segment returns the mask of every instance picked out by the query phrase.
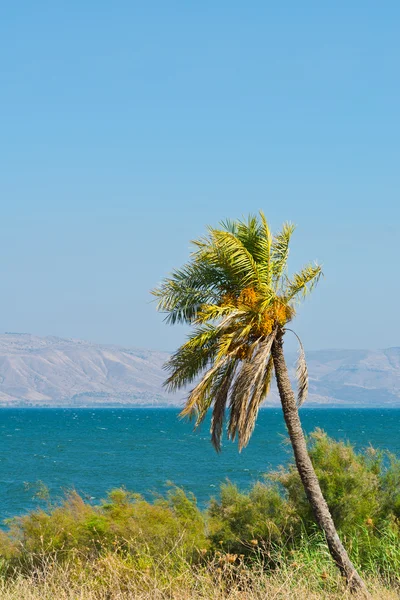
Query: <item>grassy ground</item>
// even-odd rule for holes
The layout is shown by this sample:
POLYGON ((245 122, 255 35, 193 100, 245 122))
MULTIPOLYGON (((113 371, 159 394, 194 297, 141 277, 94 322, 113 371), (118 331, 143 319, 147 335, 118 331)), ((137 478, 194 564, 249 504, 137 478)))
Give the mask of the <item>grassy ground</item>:
MULTIPOLYGON (((323 550, 308 552, 306 547, 288 560, 280 560, 280 566, 272 569, 266 566, 264 557, 259 556, 250 562, 236 555, 222 552, 217 555, 205 556, 204 562, 194 564, 186 560, 181 549, 177 546, 152 561, 150 554, 134 560, 129 556, 121 556, 119 550, 107 553, 89 561, 73 553, 60 564, 59 557, 46 554, 31 557, 30 562, 4 574, 0 581, 0 600, 187 600, 191 599, 206 600, 350 600, 355 598, 348 591, 336 568, 323 550)), ((381 576, 362 573, 374 600, 400 600, 400 576, 386 580, 381 576)))
MULTIPOLYGON (((190 569, 169 580, 151 573, 138 575, 134 573, 121 573, 110 560, 101 570, 101 575, 95 571, 91 573, 77 573, 65 567, 61 569, 57 567, 44 572, 31 573, 28 578, 21 576, 10 582, 0 583, 0 600, 7 600, 174 600, 187 600, 191 599, 208 600, 304 600, 342 600, 352 598, 338 579, 325 580, 315 578, 300 569, 284 571, 268 576, 256 570, 242 572, 239 576, 225 573, 219 573, 207 569, 194 571, 190 569)), ((378 581, 369 579, 368 585, 374 599, 379 600, 399 600, 400 594, 394 589, 390 590, 378 581)))
MULTIPOLYGON (((123 489, 112 490, 100 505, 93 506, 73 491, 60 502, 9 521, 7 530, 0 530, 0 600, 190 600, 272 600, 317 599, 336 600, 350 598, 331 558, 323 535, 316 527, 294 466, 271 476, 244 493, 231 484, 222 485, 218 498, 211 501, 206 511, 200 511, 194 497, 173 486, 165 497, 159 497, 150 502, 123 489)), ((318 430, 311 439, 311 455, 340 534, 353 562, 367 583, 375 600, 400 599, 400 461, 371 450, 363 454, 356 454, 351 446, 331 440, 318 430)))

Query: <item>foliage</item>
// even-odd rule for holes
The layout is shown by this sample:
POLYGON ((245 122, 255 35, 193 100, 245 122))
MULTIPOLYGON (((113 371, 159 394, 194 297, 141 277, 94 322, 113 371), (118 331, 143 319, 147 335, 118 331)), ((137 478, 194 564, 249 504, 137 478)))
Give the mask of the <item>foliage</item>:
MULTIPOLYGON (((392 455, 369 448, 360 454, 348 443, 334 441, 318 428, 308 438, 310 456, 321 483, 321 487, 338 529, 348 548, 352 560, 365 571, 383 576, 389 581, 400 581, 400 521, 398 512, 400 489, 399 482, 400 462, 392 455)), ((211 525, 210 539, 214 550, 221 549, 251 557, 258 551, 271 566, 282 559, 282 554, 303 553, 318 545, 320 549, 324 544, 323 536, 317 531, 315 522, 295 465, 291 464, 288 468, 265 476, 265 484, 257 483, 248 493, 240 492, 234 484, 222 485, 220 498, 212 500, 209 510, 211 525)))
POLYGON ((276 486, 258 482, 247 493, 239 491, 236 485, 228 483, 222 485, 219 500, 213 499, 210 504, 209 510, 210 522, 210 538, 214 548, 251 557, 256 549, 264 552, 270 552, 272 547, 285 544, 288 539, 293 537, 294 531, 299 529, 299 520, 292 507, 279 492, 276 486))
MULTIPOLYGON (((193 242, 195 249, 188 262, 180 269, 174 271, 153 293, 158 298, 158 310, 166 313, 166 320, 170 323, 183 322, 192 325, 193 329, 187 341, 179 348, 166 365, 169 375, 166 384, 169 389, 175 390, 201 378, 189 395, 182 416, 196 417, 196 426, 203 420, 208 410, 212 406, 211 440, 216 449, 220 450, 223 425, 226 411, 229 406, 228 438, 238 439, 240 449, 247 445, 253 431, 259 408, 268 394, 274 369, 271 352, 274 339, 285 331, 285 326, 295 316, 297 303, 311 291, 318 281, 322 272, 318 264, 309 264, 289 278, 287 271, 289 245, 294 229, 293 225, 286 223, 276 235, 272 234, 264 215, 261 211, 259 217, 250 216, 247 221, 223 222, 218 229, 209 227, 207 236, 193 242)), ((298 405, 302 404, 306 397, 308 384, 304 353, 300 357, 298 373, 299 378, 298 405)))
MULTIPOLYGON (((165 498, 160 498, 151 503, 144 500, 140 495, 130 493, 123 489, 114 489, 100 506, 93 506, 87 503, 75 492, 69 493, 62 504, 48 512, 41 510, 13 519, 10 524, 9 534, 0 538, 1 554, 8 557, 13 565, 17 564, 24 566, 40 563, 50 555, 59 561, 75 559, 91 561, 108 552, 117 550, 121 556, 128 556, 140 563, 145 556, 155 559, 179 546, 182 559, 191 560, 198 548, 207 547, 205 532, 204 517, 197 507, 193 496, 188 496, 180 489, 172 487, 165 498)), ((172 570, 176 566, 171 564, 172 570)))
MULTIPOLYGON (((364 453, 357 453, 349 443, 334 441, 318 428, 309 437, 309 452, 323 492, 336 526, 344 533, 350 533, 359 526, 379 527, 389 518, 399 518, 400 492, 400 462, 390 455, 368 448, 364 453)), ((272 475, 271 479, 280 483, 283 487, 290 501, 308 529, 312 526, 313 520, 310 506, 308 502, 296 468, 292 464, 288 470, 272 475)))
MULTIPOLYGON (((100 589, 111 565, 119 583, 129 586, 132 578, 156 577, 159 585, 169 585, 174 576, 180 578, 203 568, 214 577, 243 574, 245 569, 260 569, 270 577, 287 572, 291 578, 298 568, 312 576, 326 572, 328 580, 337 585, 337 579, 323 535, 317 530, 294 465, 290 465, 287 469, 267 475, 264 482, 257 482, 247 493, 228 482, 223 484, 218 498, 212 499, 206 511, 199 510, 194 497, 171 485, 167 494, 148 502, 141 496, 122 489, 113 490, 100 505, 94 506, 86 502, 75 492, 69 493, 61 505, 38 511, 11 520, 8 530, 0 532, 0 573, 10 579, 48 570, 50 563, 55 568, 72 569, 78 579, 89 573, 97 573, 96 580, 100 589)), ((400 585, 399 461, 392 456, 370 449, 358 454, 348 443, 334 441, 317 429, 309 438, 310 453, 331 510, 354 563, 368 576, 380 579, 387 585, 400 585)))

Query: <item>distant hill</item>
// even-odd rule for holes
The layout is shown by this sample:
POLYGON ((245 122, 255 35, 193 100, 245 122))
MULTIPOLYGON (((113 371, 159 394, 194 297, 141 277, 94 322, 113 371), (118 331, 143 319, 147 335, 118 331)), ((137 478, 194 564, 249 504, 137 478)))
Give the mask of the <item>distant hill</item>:
POLYGON ((166 378, 162 366, 169 356, 167 353, 95 344, 81 340, 52 337, 40 337, 27 334, 8 333, 0 336, 0 405, 10 405, 85 406, 115 404, 152 405, 170 405, 177 401, 177 397, 169 395, 162 388, 162 381, 166 378))
MULTIPOLYGON (((168 357, 169 353, 96 344, 79 340, 54 337, 40 337, 27 334, 8 333, 0 335, 0 406, 94 406, 121 405, 144 406, 168 406, 181 405, 184 394, 170 395, 161 387, 166 374, 161 367, 168 357)), ((400 406, 400 348, 391 348, 379 351, 357 350, 331 350, 307 352, 310 378, 310 389, 308 405, 368 406, 400 406)), ((267 404, 272 406, 279 401, 274 390, 267 404)), ((288 355, 289 362, 294 362, 296 356, 288 355)), ((290 369, 294 376, 294 367, 290 369)))
POLYGON ((347 406, 396 406, 400 408, 400 347, 396 347, 374 351, 364 350, 327 350, 306 352, 310 379, 310 386, 309 403, 346 405, 347 406))

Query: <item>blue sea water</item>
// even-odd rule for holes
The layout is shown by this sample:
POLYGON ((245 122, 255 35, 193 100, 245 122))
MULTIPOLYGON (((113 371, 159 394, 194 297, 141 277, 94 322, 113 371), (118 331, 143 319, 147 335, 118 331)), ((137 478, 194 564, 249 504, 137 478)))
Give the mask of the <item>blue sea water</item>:
MULTIPOLYGON (((255 431, 248 447, 239 455, 236 445, 226 441, 220 454, 216 454, 210 443, 207 422, 201 429, 194 432, 191 424, 178 419, 178 411, 170 409, 4 409, 0 410, 0 520, 28 511, 38 506, 39 501, 33 497, 38 480, 48 487, 54 500, 68 490, 75 489, 94 502, 100 501, 110 489, 121 486, 133 491, 143 493, 146 497, 165 492, 168 480, 194 493, 203 507, 209 498, 218 493, 219 484, 228 479, 245 488, 262 477, 263 473, 288 463, 292 457, 287 441, 282 414, 279 409, 265 409, 260 412, 255 431)), ((400 456, 400 409, 304 409, 300 411, 304 429, 308 432, 319 426, 336 439, 347 439, 359 449, 372 445, 377 448, 386 449, 400 456)))

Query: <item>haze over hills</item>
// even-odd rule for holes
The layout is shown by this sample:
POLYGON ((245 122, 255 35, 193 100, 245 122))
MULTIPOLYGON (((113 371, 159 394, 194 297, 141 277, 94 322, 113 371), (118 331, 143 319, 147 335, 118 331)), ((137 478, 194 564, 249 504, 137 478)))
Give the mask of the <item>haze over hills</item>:
POLYGON ((166 378, 162 366, 168 357, 167 353, 102 345, 74 339, 66 339, 55 337, 40 337, 27 334, 6 333, 0 336, 0 405, 10 405, 84 406, 109 404, 156 405, 172 404, 177 398, 166 393, 162 388, 162 381, 166 378))
MULTIPOLYGON (((28 334, 7 333, 0 335, 0 406, 94 406, 124 405, 139 406, 181 406, 185 393, 170 395, 161 387, 165 376, 162 366, 169 356, 167 352, 161 352, 90 343, 82 340, 35 336, 28 334)), ((309 405, 367 406, 400 407, 400 347, 376 351, 362 350, 332 350, 312 351, 307 353, 310 381, 309 405)), ((279 401, 275 390, 265 405, 275 405, 279 401)), ((287 360, 294 362, 296 356, 290 355, 287 360)))

